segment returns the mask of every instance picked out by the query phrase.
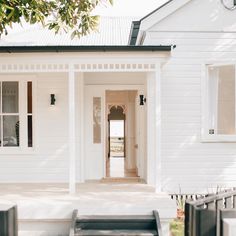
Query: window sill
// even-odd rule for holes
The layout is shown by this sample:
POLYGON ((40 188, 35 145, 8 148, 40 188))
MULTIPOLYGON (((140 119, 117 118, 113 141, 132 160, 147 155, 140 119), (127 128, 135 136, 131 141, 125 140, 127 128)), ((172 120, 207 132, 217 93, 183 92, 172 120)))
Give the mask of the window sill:
POLYGON ((4 147, 0 148, 0 155, 29 155, 36 154, 36 152, 35 148, 21 149, 23 148, 15 147, 4 147))
POLYGON ((201 142, 204 143, 236 143, 236 135, 202 135, 201 142))

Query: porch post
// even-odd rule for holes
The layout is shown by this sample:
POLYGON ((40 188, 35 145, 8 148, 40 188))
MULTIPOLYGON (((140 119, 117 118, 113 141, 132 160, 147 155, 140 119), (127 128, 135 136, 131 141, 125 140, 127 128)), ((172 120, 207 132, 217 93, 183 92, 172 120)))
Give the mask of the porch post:
POLYGON ((84 174, 84 115, 84 75, 83 73, 79 73, 78 76, 78 104, 78 119, 77 117, 78 123, 78 131, 79 129, 78 136, 79 134, 78 141, 78 149, 77 147, 79 158, 79 166, 77 166, 78 170, 79 170, 80 182, 84 182, 85 177, 84 174))
POLYGON ((156 118, 155 120, 156 110, 155 98, 156 96, 156 74, 153 72, 148 74, 147 83, 147 182, 149 185, 156 186, 156 168, 154 168, 156 165, 156 135, 155 135, 157 131, 156 126, 156 118))
POLYGON ((148 170, 147 180, 148 184, 154 186, 157 192, 162 192, 162 176, 161 143, 161 75, 160 71, 161 69, 158 63, 154 72, 148 74, 147 83, 147 156, 148 166, 147 170, 148 170))
POLYGON ((75 128, 75 75, 74 66, 73 64, 69 64, 68 92, 69 112, 69 120, 68 118, 69 124, 68 122, 69 130, 69 140, 68 144, 69 152, 69 190, 70 194, 74 194, 76 191, 76 159, 75 157, 76 153, 75 149, 76 145, 75 128))
POLYGON ((155 153, 156 159, 156 192, 161 192, 162 190, 162 152, 161 147, 162 149, 161 140, 162 123, 161 120, 161 66, 159 62, 157 65, 156 63, 155 82, 155 106, 156 104, 155 109, 155 117, 156 131, 155 135, 156 147, 155 153))

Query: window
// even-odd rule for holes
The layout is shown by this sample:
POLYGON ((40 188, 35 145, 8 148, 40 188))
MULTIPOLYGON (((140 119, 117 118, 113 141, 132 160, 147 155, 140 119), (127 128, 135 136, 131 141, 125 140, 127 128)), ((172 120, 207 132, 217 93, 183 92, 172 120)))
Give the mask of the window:
POLYGON ((19 146, 19 92, 19 87, 18 82, 0 82, 1 92, 0 101, 1 99, 1 113, 0 117, 1 127, 0 131, 1 135, 1 147, 14 146, 19 146))
POLYGON ((14 147, 24 149, 33 147, 33 109, 32 86, 32 81, 6 81, 2 80, 4 81, 0 81, 0 150, 5 150, 14 147))
POLYGON ((93 143, 96 144, 102 143, 101 142, 101 98, 99 97, 94 97, 93 100, 93 143))
POLYGON ((33 145, 33 118, 32 97, 32 82, 27 82, 27 139, 28 147, 32 147, 33 145))
POLYGON ((236 86, 235 79, 235 65, 231 64, 225 64, 221 65, 209 65, 206 67, 205 88, 204 87, 205 92, 203 98, 202 104, 204 108, 203 118, 204 120, 204 128, 203 133, 205 138, 209 141, 236 141, 236 111, 235 107, 236 105, 235 98, 236 100, 235 91, 236 86))

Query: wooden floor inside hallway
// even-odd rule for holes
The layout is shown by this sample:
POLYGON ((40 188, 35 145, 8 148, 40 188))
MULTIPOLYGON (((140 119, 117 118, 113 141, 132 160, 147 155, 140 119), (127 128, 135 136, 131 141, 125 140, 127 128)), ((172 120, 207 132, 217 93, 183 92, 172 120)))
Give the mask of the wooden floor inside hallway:
POLYGON ((125 157, 115 157, 111 156, 107 161, 106 166, 106 177, 117 178, 127 178, 134 177, 138 179, 138 174, 137 176, 136 170, 128 170, 125 165, 125 157))

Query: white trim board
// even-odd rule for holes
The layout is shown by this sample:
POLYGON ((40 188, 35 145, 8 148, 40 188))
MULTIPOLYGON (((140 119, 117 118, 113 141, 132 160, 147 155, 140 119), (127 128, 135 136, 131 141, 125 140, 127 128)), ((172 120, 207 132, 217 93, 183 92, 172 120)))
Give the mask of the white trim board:
MULTIPOLYGON (((147 154, 148 159, 147 168, 147 184, 155 186, 157 192, 161 192, 162 188, 161 177, 161 172, 157 174, 157 171, 161 170, 162 163, 161 162, 161 92, 160 94, 161 88, 161 68, 160 64, 156 64, 155 67, 156 68, 155 72, 148 73, 146 80, 147 90, 147 105, 146 103, 147 109, 147 154)), ((145 85, 111 85, 85 85, 84 88, 91 86, 103 90, 104 96, 106 90, 133 90, 144 91, 145 85)), ((103 176, 106 176, 105 170, 106 170, 105 166, 105 162, 104 166, 103 170, 104 170, 103 176)), ((105 139, 104 142, 104 149, 105 147, 105 139)))

